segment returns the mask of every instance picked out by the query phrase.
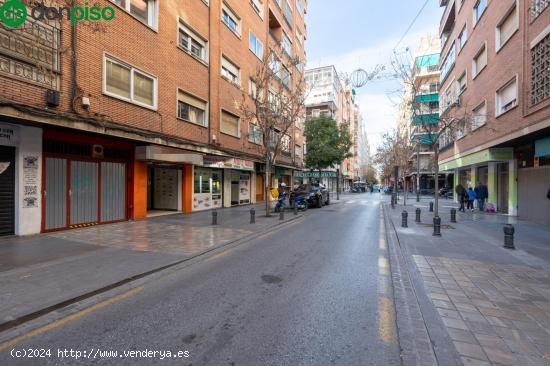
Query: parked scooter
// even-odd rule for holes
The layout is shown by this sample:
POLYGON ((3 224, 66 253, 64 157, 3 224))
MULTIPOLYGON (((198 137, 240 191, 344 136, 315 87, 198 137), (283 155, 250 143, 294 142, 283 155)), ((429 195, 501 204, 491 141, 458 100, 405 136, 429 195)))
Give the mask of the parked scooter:
POLYGON ((277 202, 275 206, 275 212, 280 212, 282 208, 283 211, 284 210, 286 205, 285 204, 286 197, 288 196, 288 192, 287 191, 283 191, 282 194, 280 194, 277 200, 277 202))

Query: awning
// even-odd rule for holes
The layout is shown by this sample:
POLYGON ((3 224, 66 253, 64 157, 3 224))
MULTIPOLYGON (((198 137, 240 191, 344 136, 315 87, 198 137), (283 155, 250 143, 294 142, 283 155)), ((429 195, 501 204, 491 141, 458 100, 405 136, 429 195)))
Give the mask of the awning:
POLYGON ((147 146, 140 146, 136 147, 135 158, 136 160, 160 162, 177 163, 184 163, 196 165, 203 165, 203 155, 194 153, 186 152, 182 150, 174 148, 155 145, 151 145, 147 146))
POLYGON ((513 148, 491 148, 471 154, 448 161, 444 163, 439 163, 439 170, 442 172, 484 163, 489 162, 493 162, 513 160, 513 148))
POLYGON ((418 67, 422 67, 435 66, 439 64, 440 58, 440 54, 438 53, 436 54, 427 55, 421 56, 416 58, 416 63, 418 67))

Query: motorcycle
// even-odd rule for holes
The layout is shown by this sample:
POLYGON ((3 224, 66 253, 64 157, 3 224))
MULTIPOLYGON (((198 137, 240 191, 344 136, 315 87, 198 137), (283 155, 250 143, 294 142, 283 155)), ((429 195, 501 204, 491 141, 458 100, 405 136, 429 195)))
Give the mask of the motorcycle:
POLYGON ((284 211, 285 207, 285 200, 288 195, 288 193, 289 192, 285 191, 281 194, 280 194, 277 200, 277 202, 275 206, 275 212, 280 212, 282 208, 284 211))

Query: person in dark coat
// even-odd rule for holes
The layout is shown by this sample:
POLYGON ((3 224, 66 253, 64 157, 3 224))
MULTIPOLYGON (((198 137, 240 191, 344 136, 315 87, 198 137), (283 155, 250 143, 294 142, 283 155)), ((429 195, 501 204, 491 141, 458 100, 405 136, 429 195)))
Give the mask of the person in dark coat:
POLYGON ((475 194, 476 194, 478 203, 479 211, 482 212, 484 211, 485 203, 485 202, 488 198, 488 190, 487 186, 486 186, 480 182, 477 182, 477 184, 474 190, 475 194))
POLYGON ((455 188, 455 191, 457 195, 460 206, 459 211, 465 212, 465 208, 464 205, 466 198, 466 191, 464 187, 459 183, 455 188))

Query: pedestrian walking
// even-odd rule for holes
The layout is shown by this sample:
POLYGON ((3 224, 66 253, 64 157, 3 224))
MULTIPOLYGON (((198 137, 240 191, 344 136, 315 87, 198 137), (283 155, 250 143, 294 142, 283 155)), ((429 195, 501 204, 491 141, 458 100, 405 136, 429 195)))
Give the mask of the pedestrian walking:
POLYGON ((475 191, 470 187, 468 189, 467 196, 468 194, 467 200, 468 198, 467 205, 467 209, 471 210, 473 213, 474 209, 474 201, 475 201, 477 196, 476 195, 475 191))
POLYGON ((459 183, 455 188, 455 191, 457 195, 460 206, 459 211, 465 212, 464 203, 465 203, 466 195, 466 191, 464 187, 459 183))

